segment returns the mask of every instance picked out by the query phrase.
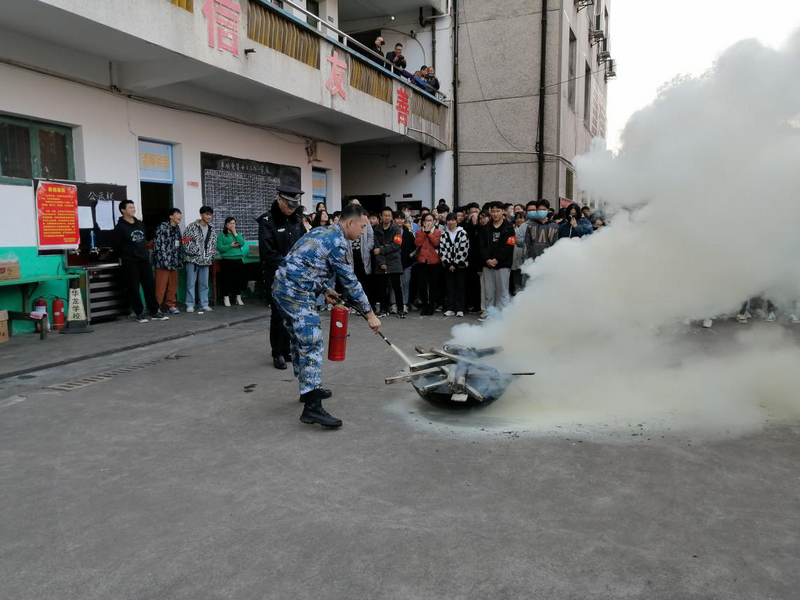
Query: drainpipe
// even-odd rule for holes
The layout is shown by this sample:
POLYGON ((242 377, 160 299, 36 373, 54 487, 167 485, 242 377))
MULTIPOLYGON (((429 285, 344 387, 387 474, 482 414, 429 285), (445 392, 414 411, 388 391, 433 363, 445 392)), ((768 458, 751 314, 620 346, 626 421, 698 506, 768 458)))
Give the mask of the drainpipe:
POLYGON ((547 0, 542 0, 541 39, 541 50, 540 55, 541 59, 540 72, 539 106, 538 127, 538 138, 536 144, 536 150, 538 154, 538 170, 537 193, 537 200, 542 198, 543 192, 543 184, 545 160, 544 146, 545 126, 545 93, 546 89, 545 85, 546 67, 547 37, 547 13, 548 5, 547 0))
POLYGON ((452 6, 453 12, 454 41, 453 60, 453 72, 454 76, 453 83, 453 143, 452 147, 453 151, 454 165, 453 202, 455 206, 460 206, 459 195, 459 157, 458 124, 458 99, 459 77, 458 65, 459 49, 459 5, 458 0, 453 0, 452 6))
POLYGON ((436 206, 436 154, 434 149, 431 156, 431 209, 436 206))

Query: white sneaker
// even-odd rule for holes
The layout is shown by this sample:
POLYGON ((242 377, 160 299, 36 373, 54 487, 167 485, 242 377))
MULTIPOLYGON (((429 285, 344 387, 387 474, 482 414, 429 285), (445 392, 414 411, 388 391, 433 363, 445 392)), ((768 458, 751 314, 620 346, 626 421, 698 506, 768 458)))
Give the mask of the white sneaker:
POLYGON ((776 320, 776 316, 774 312, 770 312, 765 319, 766 322, 773 322, 776 320))
POLYGON ((212 308, 209 306, 203 306, 201 310, 205 311, 212 312, 212 308))
POLYGON ((736 318, 737 322, 741 324, 747 324, 748 320, 748 315, 747 313, 741 314, 741 313, 736 316, 736 318))
POLYGON ((800 324, 800 318, 796 317, 798 316, 794 314, 790 314, 792 315, 789 315, 789 319, 792 324, 800 324))
POLYGON ((391 314, 397 314, 397 306, 398 305, 394 304, 390 307, 389 312, 391 314))
POLYGON ((709 318, 708 318, 704 320, 702 326, 704 328, 711 328, 713 325, 713 319, 709 318))
POLYGON ((195 310, 194 306, 187 306, 186 311, 187 313, 191 313, 195 312, 195 310))
POLYGON ((240 295, 237 295, 235 301, 236 305, 241 306, 245 305, 240 295))
POLYGON ((480 313, 479 320, 486 320, 488 317, 488 312, 484 311, 480 313))
POLYGON ((224 296, 223 298, 223 302, 224 306, 229 307, 231 306, 230 300, 228 296, 224 296))
POLYGON ((463 311, 459 311, 456 313, 456 317, 464 317, 464 313, 463 311))
POLYGON ((446 317, 450 317, 455 316, 455 313, 453 312, 454 311, 448 310, 444 312, 444 316, 446 317))

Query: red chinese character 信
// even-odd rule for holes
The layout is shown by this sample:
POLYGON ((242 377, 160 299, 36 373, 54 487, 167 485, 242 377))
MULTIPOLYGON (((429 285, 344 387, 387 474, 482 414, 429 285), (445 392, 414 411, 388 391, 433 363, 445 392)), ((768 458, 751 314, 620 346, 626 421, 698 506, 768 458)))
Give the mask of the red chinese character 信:
POLYGON ((209 47, 230 52, 235 56, 239 57, 239 43, 238 32, 241 13, 241 7, 237 0, 206 0, 201 11, 207 20, 208 42, 209 47))

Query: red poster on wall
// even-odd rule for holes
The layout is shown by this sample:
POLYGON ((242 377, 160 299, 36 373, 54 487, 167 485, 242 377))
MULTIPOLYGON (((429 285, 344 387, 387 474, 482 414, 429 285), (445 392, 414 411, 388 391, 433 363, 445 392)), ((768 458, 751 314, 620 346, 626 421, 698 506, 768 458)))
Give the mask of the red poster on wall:
POLYGON ((68 184, 40 181, 37 186, 36 193, 38 245, 39 250, 64 249, 78 249, 80 239, 77 196, 77 186, 68 184))

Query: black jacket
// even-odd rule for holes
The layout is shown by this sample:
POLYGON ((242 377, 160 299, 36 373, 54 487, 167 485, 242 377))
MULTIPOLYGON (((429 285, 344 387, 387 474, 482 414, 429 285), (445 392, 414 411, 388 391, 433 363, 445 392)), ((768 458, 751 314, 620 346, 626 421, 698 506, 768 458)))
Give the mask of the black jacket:
POLYGON ((440 86, 440 82, 436 76, 425 76, 425 81, 426 79, 427 85, 431 88, 433 88, 434 92, 439 90, 440 86))
POLYGON ((125 261, 150 261, 150 256, 147 244, 145 230, 142 221, 135 219, 133 224, 129 223, 121 216, 114 230, 114 235, 113 250, 118 257, 125 261))
POLYGON ((468 219, 464 221, 462 226, 467 233, 469 241, 469 268, 474 271, 481 271, 485 263, 481 259, 480 243, 479 239, 482 228, 479 223, 474 224, 468 219))
POLYGON ((375 260, 376 266, 373 273, 380 275, 385 274, 402 273, 403 269, 401 257, 403 238, 401 231, 393 221, 385 231, 381 223, 374 227, 374 249, 380 248, 381 252, 375 256, 375 260), (380 269, 383 264, 387 265, 387 269, 380 269))
POLYGON ((301 215, 297 212, 287 216, 281 210, 276 200, 268 211, 256 219, 259 224, 259 232, 258 236, 260 261, 266 289, 271 290, 275 274, 283 260, 295 244, 305 233, 301 215))
POLYGON ((513 225, 504 219, 499 228, 495 228, 491 220, 479 233, 479 239, 482 263, 483 268, 493 268, 486 265, 486 261, 492 259, 497 259, 498 263, 494 269, 511 268, 513 259, 513 252, 515 245, 515 230, 513 225))
POLYGON ((401 54, 399 59, 395 61, 398 56, 393 50, 387 53, 385 58, 391 63, 393 64, 395 72, 398 72, 406 69, 407 65, 406 59, 401 54))
POLYGON ((416 261, 415 257, 412 257, 416 250, 415 238, 413 233, 406 228, 402 226, 402 235, 401 260, 403 270, 414 265, 416 261))

